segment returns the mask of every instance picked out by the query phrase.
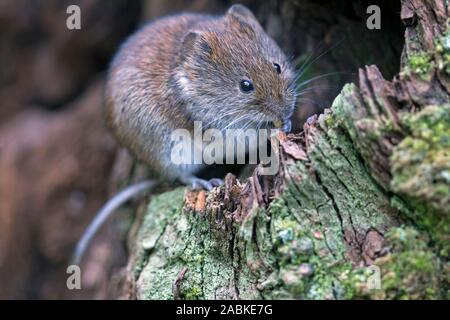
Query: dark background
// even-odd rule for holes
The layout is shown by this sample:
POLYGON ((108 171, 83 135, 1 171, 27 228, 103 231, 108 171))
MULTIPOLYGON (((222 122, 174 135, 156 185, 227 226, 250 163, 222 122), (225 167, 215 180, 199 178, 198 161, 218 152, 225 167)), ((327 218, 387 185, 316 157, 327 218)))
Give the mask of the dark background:
MULTIPOLYGON (((235 1, 206 0, 180 1, 144 0, 128 1, 0 0, 0 299, 116 298, 123 295, 123 267, 126 260, 123 231, 128 224, 123 222, 108 225, 92 249, 83 268, 83 290, 74 292, 66 289, 66 266, 74 246, 94 214, 105 201, 111 191, 110 182, 117 146, 104 125, 101 111, 104 74, 110 60, 120 43, 142 23, 163 15, 184 10, 221 14, 235 1), (66 25, 66 7, 77 3, 81 8, 81 30, 67 30, 66 25)), ((252 1, 239 1, 251 8, 266 30, 288 55, 294 55, 299 64, 310 55, 317 57, 324 53, 306 72, 304 79, 332 72, 342 72, 311 83, 312 90, 299 101, 293 128, 299 132, 306 117, 329 106, 344 84, 355 79, 359 67, 369 64, 377 64, 387 80, 398 71, 403 31, 399 18, 400 5, 398 1, 328 1, 320 0, 252 1), (371 4, 379 4, 382 10, 382 30, 368 30, 366 26, 366 7, 371 4)))

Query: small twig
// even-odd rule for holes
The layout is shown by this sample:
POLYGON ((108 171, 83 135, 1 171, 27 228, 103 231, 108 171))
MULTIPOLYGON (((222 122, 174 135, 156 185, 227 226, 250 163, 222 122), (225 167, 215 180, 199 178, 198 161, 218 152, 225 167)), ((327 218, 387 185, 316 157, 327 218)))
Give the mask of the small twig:
POLYGON ((180 284, 183 279, 184 279, 185 273, 186 273, 188 269, 187 267, 183 267, 180 271, 175 281, 172 286, 172 290, 174 298, 174 300, 180 300, 180 284))

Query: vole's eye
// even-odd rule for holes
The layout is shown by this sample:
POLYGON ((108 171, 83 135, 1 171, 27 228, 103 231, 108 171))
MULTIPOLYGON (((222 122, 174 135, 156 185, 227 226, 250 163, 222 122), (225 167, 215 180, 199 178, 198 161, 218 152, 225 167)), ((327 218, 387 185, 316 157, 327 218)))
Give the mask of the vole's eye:
POLYGON ((252 82, 248 80, 242 80, 240 83, 240 87, 243 92, 246 93, 247 93, 253 90, 254 88, 252 82))
POLYGON ((282 73, 281 72, 281 68, 279 64, 275 63, 273 63, 274 66, 278 74, 282 73))

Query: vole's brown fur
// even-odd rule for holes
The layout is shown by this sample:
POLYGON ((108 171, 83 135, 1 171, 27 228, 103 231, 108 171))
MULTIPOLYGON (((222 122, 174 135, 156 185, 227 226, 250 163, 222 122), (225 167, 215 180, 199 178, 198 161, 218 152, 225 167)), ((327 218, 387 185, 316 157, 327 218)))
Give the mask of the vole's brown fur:
POLYGON ((223 17, 195 14, 182 14, 159 19, 149 24, 130 37, 122 47, 111 65, 106 92, 106 119, 121 144, 130 149, 135 156, 146 163, 156 172, 167 178, 177 178, 186 183, 194 182, 196 173, 200 166, 175 166, 170 160, 171 134, 175 129, 186 129, 192 132, 194 120, 202 121, 204 128, 240 128, 246 123, 258 128, 272 122, 289 124, 295 101, 294 74, 285 56, 271 38, 264 31, 250 10, 240 5, 233 5, 223 17), (252 81, 254 88, 252 92, 241 92, 240 83, 244 78, 252 81), (280 66, 280 74, 275 64, 280 66))

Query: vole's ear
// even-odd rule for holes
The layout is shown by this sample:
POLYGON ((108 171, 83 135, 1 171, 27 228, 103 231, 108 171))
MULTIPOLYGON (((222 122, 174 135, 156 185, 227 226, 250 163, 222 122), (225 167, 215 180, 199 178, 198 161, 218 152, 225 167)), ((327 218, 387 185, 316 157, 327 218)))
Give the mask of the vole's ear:
POLYGON ((239 20, 241 23, 250 25, 252 27, 256 30, 262 28, 257 19, 251 11, 251 10, 244 6, 239 4, 235 4, 230 7, 225 15, 229 18, 233 18, 239 20))
POLYGON ((203 37, 201 32, 195 31, 191 31, 183 38, 180 52, 182 60, 198 51, 199 53, 206 54, 211 54, 211 48, 208 43, 204 36, 203 37))
POLYGON ((196 41, 200 38, 201 35, 197 32, 193 31, 191 31, 183 38, 181 48, 181 55, 186 57, 186 56, 190 55, 193 51, 194 50, 196 41))

